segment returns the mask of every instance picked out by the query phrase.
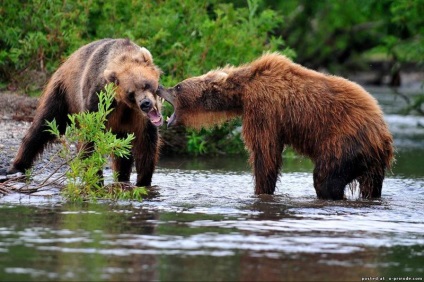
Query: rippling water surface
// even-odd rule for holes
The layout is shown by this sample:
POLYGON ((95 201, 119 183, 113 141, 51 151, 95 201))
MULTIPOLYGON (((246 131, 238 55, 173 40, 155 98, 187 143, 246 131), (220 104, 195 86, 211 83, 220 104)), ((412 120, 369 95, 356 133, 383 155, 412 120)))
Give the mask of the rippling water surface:
POLYGON ((241 280, 360 281, 364 278, 413 278, 422 281, 424 270, 424 129, 416 124, 424 124, 423 118, 388 115, 386 118, 396 139, 397 163, 385 179, 382 200, 360 200, 357 191, 346 190, 347 201, 317 201, 313 186, 311 161, 300 158, 285 158, 283 172, 279 181, 276 194, 272 196, 254 196, 252 177, 245 157, 193 158, 162 159, 152 182, 157 186, 150 189, 149 197, 141 203, 128 202, 87 204, 76 205, 63 202, 58 195, 48 198, 41 196, 9 195, 0 199, 0 281, 17 280, 105 280, 110 281, 173 280, 241 280))

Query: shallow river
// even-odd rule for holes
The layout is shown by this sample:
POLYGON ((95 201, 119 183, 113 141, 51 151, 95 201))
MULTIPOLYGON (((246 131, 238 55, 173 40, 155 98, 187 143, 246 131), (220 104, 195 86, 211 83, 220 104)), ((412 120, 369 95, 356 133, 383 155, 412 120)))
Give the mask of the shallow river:
POLYGON ((347 201, 317 201, 312 180, 312 164, 308 159, 289 157, 284 158, 283 170, 275 196, 254 196, 252 177, 245 157, 189 158, 163 158, 152 181, 156 186, 150 190, 150 196, 141 203, 133 202, 104 203, 75 205, 63 202, 58 195, 48 197, 13 194, 0 198, 0 281, 19 280, 76 280, 133 281, 156 280, 187 281, 215 280, 270 281, 274 280, 355 281, 378 279, 386 281, 422 281, 424 276, 424 127, 424 118, 387 114, 386 119, 395 137, 397 150, 397 162, 385 180, 382 200, 359 200, 357 191, 346 190, 347 201))

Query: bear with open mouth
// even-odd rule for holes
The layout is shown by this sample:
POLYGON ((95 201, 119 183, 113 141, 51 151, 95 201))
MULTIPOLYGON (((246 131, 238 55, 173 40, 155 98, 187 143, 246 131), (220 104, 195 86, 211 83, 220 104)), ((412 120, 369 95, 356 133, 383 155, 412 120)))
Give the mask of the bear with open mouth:
POLYGON ((363 198, 380 198, 386 169, 390 168, 393 158, 393 139, 383 118, 383 114, 376 100, 358 84, 337 76, 323 74, 306 68, 277 53, 265 54, 253 62, 237 67, 229 66, 211 71, 201 76, 189 78, 168 89, 159 86, 158 94, 174 106, 174 112, 168 120, 168 126, 178 124, 195 128, 205 127, 221 123, 237 116, 242 116, 242 134, 254 172, 256 194, 273 194, 282 164, 282 152, 286 146, 291 146, 295 151, 312 159, 315 166, 313 174, 314 188, 319 199, 344 199, 344 192, 346 185, 356 180, 359 184, 360 193, 363 198))
POLYGON ((7 173, 23 172, 31 167, 36 158, 42 153, 46 145, 55 138, 47 129, 46 121, 56 120, 60 133, 64 134, 68 120, 68 114, 90 111, 97 111, 99 99, 97 94, 102 91, 107 83, 113 82, 116 87, 116 94, 113 105, 113 111, 108 115, 107 126, 119 137, 124 137, 128 134, 134 133, 135 137, 133 141, 131 158, 120 158, 113 155, 113 169, 118 172, 118 181, 129 181, 130 175, 134 161, 137 173, 136 186, 150 186, 152 177, 157 162, 160 142, 157 127, 163 124, 160 99, 156 94, 160 73, 159 68, 154 65, 151 53, 145 48, 139 46, 127 39, 104 39, 93 42, 82 47, 72 54, 57 70, 52 76, 47 85, 40 100, 33 123, 24 137, 16 156, 7 173))

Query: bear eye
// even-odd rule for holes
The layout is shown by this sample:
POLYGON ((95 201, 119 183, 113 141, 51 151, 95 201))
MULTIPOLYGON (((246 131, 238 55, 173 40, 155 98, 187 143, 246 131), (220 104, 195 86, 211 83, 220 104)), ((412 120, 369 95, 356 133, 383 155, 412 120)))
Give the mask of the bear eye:
POLYGON ((134 102, 135 102, 135 92, 131 91, 127 92, 127 94, 129 101, 134 102))
POLYGON ((152 84, 146 83, 143 89, 146 91, 146 90, 150 90, 152 88, 151 85, 152 84))
POLYGON ((177 91, 181 91, 182 88, 180 84, 179 84, 178 85, 177 84, 175 88, 177 91))

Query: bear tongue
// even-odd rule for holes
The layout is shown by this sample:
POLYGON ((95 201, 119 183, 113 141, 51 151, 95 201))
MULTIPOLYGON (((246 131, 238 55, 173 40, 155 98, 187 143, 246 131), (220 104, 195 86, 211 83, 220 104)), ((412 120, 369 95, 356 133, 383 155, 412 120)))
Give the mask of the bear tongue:
POLYGON ((147 114, 151 122, 156 126, 161 126, 163 124, 163 120, 161 114, 160 114, 155 110, 157 109, 153 109, 147 114))

